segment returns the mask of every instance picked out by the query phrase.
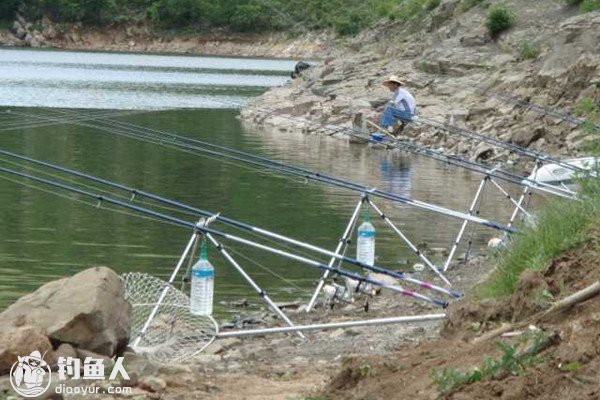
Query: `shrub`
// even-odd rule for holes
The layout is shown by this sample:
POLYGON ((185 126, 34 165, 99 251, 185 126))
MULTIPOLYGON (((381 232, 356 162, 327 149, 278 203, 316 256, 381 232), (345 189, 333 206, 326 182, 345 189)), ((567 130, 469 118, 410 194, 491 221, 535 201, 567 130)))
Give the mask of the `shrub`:
POLYGON ((237 7, 229 22, 232 29, 241 32, 256 32, 270 30, 276 25, 273 17, 270 12, 270 10, 257 3, 251 3, 249 4, 241 5, 237 7))
POLYGON ((0 3, 0 20, 7 20, 11 21, 14 19, 18 6, 20 2, 19 0, 2 0, 0 3))
POLYGON ((27 16, 32 19, 38 19, 45 15, 49 15, 54 21, 63 22, 84 22, 92 24, 105 24, 113 21, 117 13, 117 6, 115 0, 30 0, 28 3, 28 11, 27 16))
POLYGON ((600 9, 600 0, 583 0, 580 5, 580 11, 584 13, 595 11, 600 9))
POLYGON ((341 36, 346 36, 355 35, 359 33, 367 24, 364 18, 357 12, 351 12, 348 16, 340 17, 333 22, 333 27, 336 33, 341 36))
POLYGON ((428 0, 426 4, 425 5, 425 9, 429 11, 431 11, 438 7, 440 5, 441 1, 442 0, 428 0))
POLYGON ((156 0, 151 6, 148 11, 151 20, 155 23, 166 28, 175 28, 186 27, 199 22, 201 15, 199 4, 196 0, 156 0))
POLYGON ((522 43, 521 44, 519 50, 520 55, 521 59, 536 59, 538 58, 540 54, 540 50, 538 47, 527 41, 526 41, 522 43))
POLYGON ((493 38, 497 37, 498 35, 513 26, 515 19, 511 11, 506 7, 502 5, 497 5, 490 10, 487 16, 486 23, 486 27, 488 31, 493 38))

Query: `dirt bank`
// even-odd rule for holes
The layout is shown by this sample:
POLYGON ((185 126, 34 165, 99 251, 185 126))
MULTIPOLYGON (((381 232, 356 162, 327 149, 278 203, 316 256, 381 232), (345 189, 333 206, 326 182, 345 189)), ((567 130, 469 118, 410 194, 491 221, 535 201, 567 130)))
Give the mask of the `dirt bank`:
POLYGON ((404 346, 392 355, 384 357, 358 357, 347 361, 342 370, 328 384, 323 397, 333 399, 368 399, 401 398, 434 399, 440 397, 451 399, 594 399, 600 398, 600 327, 600 303, 597 296, 555 314, 545 315, 537 311, 548 308, 542 295, 546 289, 556 299, 565 297, 584 288, 600 279, 600 259, 597 249, 597 236, 580 248, 569 252, 554 261, 546 273, 527 273, 522 276, 519 288, 508 304, 468 302, 454 304, 450 309, 448 322, 444 326, 441 339, 419 343, 412 347, 404 346), (479 341, 498 326, 498 321, 512 319, 516 322, 525 320, 529 324, 508 329, 511 337, 496 337, 479 341), (474 375, 470 383, 460 383, 459 376, 477 370, 483 372, 481 378, 474 375), (518 357, 534 346, 531 358, 518 357), (501 366, 495 369, 489 367, 495 360, 501 366))

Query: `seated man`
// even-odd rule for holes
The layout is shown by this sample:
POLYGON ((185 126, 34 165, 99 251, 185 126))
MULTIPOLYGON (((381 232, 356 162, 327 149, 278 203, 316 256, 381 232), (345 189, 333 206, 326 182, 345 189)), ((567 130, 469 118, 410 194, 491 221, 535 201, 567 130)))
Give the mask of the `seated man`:
POLYGON ((379 125, 381 128, 386 129, 391 133, 398 134, 403 130, 406 125, 416 113, 416 101, 409 91, 401 87, 405 85, 397 76, 393 75, 389 79, 383 82, 393 94, 391 100, 386 106, 380 118, 379 125), (401 124, 395 131, 394 126, 396 120, 400 120, 401 124))

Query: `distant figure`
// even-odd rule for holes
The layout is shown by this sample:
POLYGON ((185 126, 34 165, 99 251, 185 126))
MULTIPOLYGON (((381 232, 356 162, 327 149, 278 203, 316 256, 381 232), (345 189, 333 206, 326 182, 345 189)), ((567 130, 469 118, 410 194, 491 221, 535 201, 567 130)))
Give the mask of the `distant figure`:
POLYGON ((306 69, 310 68, 310 64, 304 61, 299 61, 295 66, 294 71, 291 72, 291 78, 294 79, 299 76, 301 75, 302 71, 306 70, 306 69))
POLYGON ((410 92, 402 87, 406 84, 393 74, 391 77, 383 82, 383 85, 387 87, 393 94, 391 100, 386 106, 380 118, 379 125, 382 128, 395 135, 401 133, 406 125, 416 113, 416 100, 410 92), (394 130, 394 127, 396 120, 400 120, 401 125, 394 130))

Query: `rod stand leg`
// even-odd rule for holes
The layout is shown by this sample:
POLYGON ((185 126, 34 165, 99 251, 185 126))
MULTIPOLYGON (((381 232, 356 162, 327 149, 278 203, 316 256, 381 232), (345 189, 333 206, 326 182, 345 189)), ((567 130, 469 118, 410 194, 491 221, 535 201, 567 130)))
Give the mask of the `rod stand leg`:
MULTIPOLYGON (((342 254, 342 249, 349 244, 349 238, 352 232, 352 227, 353 227, 358 216, 361 208, 366 199, 366 195, 363 195, 354 210, 343 234, 342 235, 334 252, 338 255, 342 254)), ((311 298, 306 308, 306 313, 310 312, 313 308, 317 298, 322 289, 324 285, 325 281, 329 275, 330 271, 326 270, 323 274, 319 280, 311 298)), ((327 266, 332 267, 336 260, 336 257, 332 257, 327 266)))

